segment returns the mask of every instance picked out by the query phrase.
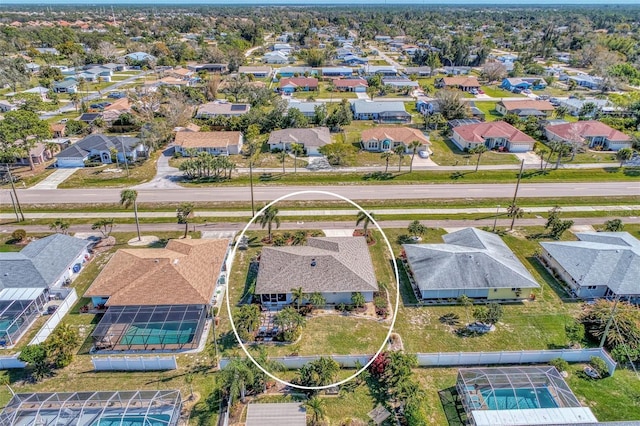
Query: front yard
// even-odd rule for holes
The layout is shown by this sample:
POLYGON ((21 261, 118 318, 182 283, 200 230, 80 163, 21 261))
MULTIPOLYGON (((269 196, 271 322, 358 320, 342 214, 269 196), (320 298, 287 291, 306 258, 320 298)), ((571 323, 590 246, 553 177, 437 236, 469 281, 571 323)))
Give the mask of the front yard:
MULTIPOLYGON (((430 132, 430 138, 432 145, 432 149, 433 153, 431 157, 438 165, 446 166, 457 165, 475 165, 478 156, 461 151, 455 144, 445 137, 439 132, 430 132)), ((482 155, 480 165, 517 164, 520 162, 517 157, 509 153, 501 153, 493 151, 488 151, 482 155)))

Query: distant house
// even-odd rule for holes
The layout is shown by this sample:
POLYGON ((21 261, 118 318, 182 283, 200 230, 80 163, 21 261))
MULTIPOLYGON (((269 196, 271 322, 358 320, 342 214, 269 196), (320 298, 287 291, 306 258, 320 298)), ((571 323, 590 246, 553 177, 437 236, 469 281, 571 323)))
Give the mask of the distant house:
POLYGON ((378 285, 368 247, 364 237, 309 237, 305 246, 266 247, 262 249, 256 282, 255 292, 264 306, 273 307, 293 303, 292 289, 302 287, 304 293, 309 294, 320 291, 328 304, 350 303, 353 292, 360 292, 364 297, 366 302, 372 302, 374 292, 378 291, 378 285))
POLYGON ((535 143, 534 139, 504 121, 490 122, 457 126, 452 129, 453 134, 451 140, 462 150, 469 150, 481 144, 485 145, 489 149, 503 149, 512 152, 527 152, 532 150, 535 143))
POLYGON ((157 59, 156 57, 152 55, 145 52, 137 51, 139 52, 133 52, 128 54, 124 56, 124 58, 130 61, 137 62, 145 62, 156 61, 157 59))
POLYGON ((311 77, 293 77, 291 78, 281 78, 279 85, 279 92, 284 93, 290 94, 296 91, 318 91, 318 79, 311 77))
POLYGON ((286 43, 277 43, 272 46, 272 51, 277 52, 282 52, 288 54, 289 54, 293 51, 293 47, 290 44, 286 43))
POLYGON ((351 54, 347 54, 342 58, 342 62, 347 65, 354 66, 360 65, 364 65, 368 63, 368 59, 360 57, 356 55, 351 54))
POLYGON ((577 297, 588 299, 599 298, 607 298, 612 299, 618 297, 628 300, 633 303, 640 303, 640 241, 626 232, 584 232, 575 234, 579 241, 567 241, 541 242, 543 263, 554 273, 558 275, 577 297))
POLYGON ((206 152, 215 155, 232 155, 240 153, 243 145, 243 133, 236 131, 222 131, 196 132, 184 131, 176 133, 174 145, 175 145, 175 151, 180 153, 185 156, 190 156, 192 152, 206 152))
POLYGON ((316 127, 314 128, 292 128, 272 131, 268 140, 269 150, 278 149, 289 151, 292 143, 301 144, 307 155, 312 156, 320 155, 318 149, 332 142, 331 137, 328 127, 316 127))
POLYGON ((419 83, 408 78, 398 77, 384 77, 382 80, 382 84, 385 86, 389 86, 395 89, 419 89, 420 87, 419 83))
POLYGON ((558 102, 560 106, 566 107, 570 115, 577 116, 582 112, 584 105, 591 104, 595 105, 594 111, 588 114, 589 117, 594 117, 595 115, 600 113, 605 114, 614 114, 621 111, 618 108, 614 107, 612 103, 606 99, 587 98, 585 99, 570 98, 559 100, 558 102))
POLYGON ((276 74, 281 78, 294 77, 314 74, 312 67, 287 66, 276 69, 276 74))
POLYGON ((443 77, 435 79, 435 87, 438 88, 458 89, 463 91, 468 92, 474 89, 480 89, 480 84, 475 76, 471 76, 469 77, 443 77))
POLYGON ((72 167, 84 167, 85 161, 93 161, 105 164, 112 164, 112 151, 115 151, 119 162, 122 163, 126 157, 128 162, 133 162, 146 155, 146 149, 139 138, 120 136, 108 136, 101 134, 93 134, 82 139, 60 152, 55 156, 56 160, 56 166, 61 168, 72 167))
POLYGON ((442 68, 442 71, 444 71, 444 74, 457 76, 455 75, 466 75, 470 73, 471 69, 471 67, 465 66, 446 66, 442 68))
POLYGON ((211 63, 207 64, 197 64, 189 65, 187 68, 197 73, 197 72, 202 71, 206 71, 212 73, 220 73, 220 74, 228 72, 228 64, 218 63, 211 63))
POLYGON ((55 138, 61 138, 65 136, 66 125, 63 123, 55 123, 50 125, 50 129, 52 133, 52 137, 55 138))
POLYGON ((5 112, 15 111, 18 109, 18 105, 8 101, 4 100, 0 100, 0 112, 7 113, 5 112))
POLYGON ((169 76, 179 79, 184 80, 188 80, 194 77, 196 73, 196 72, 188 68, 178 68, 172 70, 168 72, 169 76))
POLYGON ((560 141, 569 143, 577 138, 587 144, 590 149, 597 149, 615 151, 624 148, 630 148, 632 144, 631 137, 598 121, 591 120, 587 121, 580 121, 573 123, 567 123, 545 126, 545 133, 548 140, 553 141, 560 141))
POLYGON ((78 89, 77 82, 75 79, 70 79, 66 80, 60 81, 54 83, 53 88, 54 93, 67 93, 71 94, 76 93, 78 89))
POLYGON ((279 51, 275 51, 271 52, 267 52, 261 59, 262 63, 273 64, 284 64, 289 63, 289 57, 286 53, 279 51))
POLYGON ((366 79, 360 78, 349 78, 347 79, 338 79, 333 81, 334 86, 338 91, 345 92, 366 92, 368 87, 368 83, 366 79))
POLYGON ((418 96, 416 103, 416 110, 420 113, 424 115, 430 115, 440 111, 440 107, 439 103, 437 99, 424 96, 418 96))
POLYGON ((373 120, 382 123, 411 123, 411 115, 406 110, 403 102, 391 101, 392 102, 382 101, 377 101, 373 102, 365 100, 356 100, 351 103, 351 107, 354 115, 354 119, 359 120, 373 120))
POLYGON ((309 118, 313 118, 315 115, 315 111, 316 107, 320 107, 325 106, 326 108, 326 104, 321 102, 306 102, 290 101, 287 108, 294 108, 299 110, 305 117, 309 118))
POLYGON ((272 68, 268 66, 240 66, 237 73, 244 75, 252 75, 256 78, 265 78, 272 74, 272 68))
POLYGON ((513 92, 514 89, 523 90, 529 89, 536 90, 543 90, 546 86, 546 82, 541 78, 529 78, 524 77, 520 78, 504 78, 500 87, 513 92))
POLYGON ((397 146, 401 145, 405 147, 405 152, 409 153, 413 151, 408 146, 414 141, 419 141, 421 144, 418 150, 424 151, 431 153, 430 142, 423 132, 417 129, 406 127, 375 127, 363 131, 361 137, 361 147, 365 150, 375 152, 393 151, 397 146))
POLYGON ((307 420, 306 408, 299 403, 290 403, 250 403, 247 407, 245 426, 306 426, 307 420))
POLYGON ((54 234, 31 242, 19 252, 0 252, 0 310, 2 317, 0 324, 0 348, 13 346, 29 328, 41 313, 50 296, 57 294, 67 295, 68 291, 63 285, 80 271, 88 258, 88 241, 61 234, 54 234))
POLYGON ((366 65, 360 69, 365 75, 374 76, 372 75, 391 76, 396 76, 398 73, 397 69, 393 66, 389 65, 381 65, 383 66, 375 65, 366 65))
POLYGON ((196 114, 196 118, 211 118, 219 116, 231 117, 245 115, 250 109, 250 104, 237 104, 221 101, 214 101, 199 106, 196 114))
POLYGON ((93 123, 102 116, 102 113, 83 113, 78 119, 78 120, 90 125, 93 123))
POLYGON ((384 35, 377 35, 373 37, 375 41, 386 43, 392 40, 390 36, 384 35))
POLYGON ((427 77, 431 76, 432 71, 431 67, 425 66, 421 66, 419 67, 406 67, 404 71, 406 75, 415 75, 421 77, 427 77))
POLYGON ((22 157, 16 158, 15 164, 30 165, 29 158, 30 156, 32 161, 36 165, 42 164, 51 159, 53 154, 47 149, 45 144, 41 142, 37 142, 29 151, 29 157, 22 157))
POLYGON ((554 112, 554 107, 548 100, 540 100, 528 99, 526 100, 503 100, 498 102, 495 107, 496 111, 502 115, 515 114, 520 116, 535 115, 543 117, 548 117, 554 112))
POLYGON ((321 70, 321 75, 324 77, 349 77, 353 75, 353 69, 348 67, 322 67, 321 70))
POLYGON ((603 79, 601 77, 597 77, 584 74, 584 75, 569 76, 568 79, 570 81, 574 81, 579 87, 583 87, 594 90, 598 90, 602 87, 603 83, 603 79))
POLYGON ((486 300, 520 300, 529 298, 533 289, 538 289, 539 285, 530 273, 498 235, 473 228, 466 228, 443 236, 444 244, 403 244, 403 251, 407 272, 413 284, 419 290, 422 300, 455 299, 463 295, 473 299, 486 300))
POLYGON ((30 73, 35 74, 39 72, 41 67, 38 64, 34 63, 29 63, 25 64, 25 66, 26 70, 30 73))
POLYGON ((41 54, 48 54, 57 56, 61 53, 55 48, 35 48, 36 51, 41 54))

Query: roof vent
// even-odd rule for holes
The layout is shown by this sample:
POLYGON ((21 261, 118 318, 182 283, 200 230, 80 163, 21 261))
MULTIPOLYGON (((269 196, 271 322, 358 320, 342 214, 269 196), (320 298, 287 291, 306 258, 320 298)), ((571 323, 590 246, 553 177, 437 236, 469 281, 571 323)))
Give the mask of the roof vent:
POLYGON ((179 259, 175 258, 177 259, 174 259, 173 264, 176 265, 179 263, 179 259))
POLYGON ((317 259, 313 258, 312 257, 310 265, 313 267, 315 267, 317 265, 316 260, 317 259))
POLYGON ((154 261, 156 262, 154 263, 159 263, 159 259, 156 258, 154 261))

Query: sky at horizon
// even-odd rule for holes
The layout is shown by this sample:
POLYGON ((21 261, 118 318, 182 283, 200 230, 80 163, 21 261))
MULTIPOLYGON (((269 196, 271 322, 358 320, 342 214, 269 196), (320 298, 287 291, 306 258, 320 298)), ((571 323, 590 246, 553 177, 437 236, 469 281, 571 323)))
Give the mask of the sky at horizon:
MULTIPOLYGON (((602 0, 520 0, 517 5, 511 0, 325 0, 321 1, 287 0, 269 0, 265 1, 253 0, 235 0, 232 5, 259 5, 263 6, 274 5, 307 5, 311 6, 334 5, 385 5, 389 6, 396 5, 441 5, 445 6, 466 5, 470 6, 477 5, 488 5, 511 6, 516 7, 522 5, 530 6, 541 5, 632 5, 640 5, 639 0, 616 0, 612 1, 602 0)), ((53 6, 58 5, 81 4, 88 6, 132 5, 230 5, 229 0, 186 0, 181 2, 176 0, 108 0, 96 2, 84 0, 5 0, 0 2, 6 6, 25 5, 34 5, 53 6)))

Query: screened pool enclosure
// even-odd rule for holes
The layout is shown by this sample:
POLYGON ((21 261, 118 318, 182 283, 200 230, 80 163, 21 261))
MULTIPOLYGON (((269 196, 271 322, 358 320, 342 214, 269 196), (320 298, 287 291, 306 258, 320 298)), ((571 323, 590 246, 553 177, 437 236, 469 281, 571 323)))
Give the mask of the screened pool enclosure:
POLYGON ((95 351, 152 350, 159 350, 163 351, 192 349, 197 348, 206 322, 207 310, 205 305, 164 305, 160 306, 114 306, 109 308, 92 334, 95 351))
POLYGON ((174 426, 178 424, 181 408, 181 396, 179 390, 163 390, 161 391, 75 392, 53 393, 25 393, 15 394, 0 415, 0 425, 5 426, 52 425, 83 426, 174 426))
POLYGON ((45 291, 41 288, 13 288, 11 289, 3 289, 0 293, 0 348, 13 346, 17 341, 26 331, 41 313, 43 306, 47 303, 48 299, 45 291))

